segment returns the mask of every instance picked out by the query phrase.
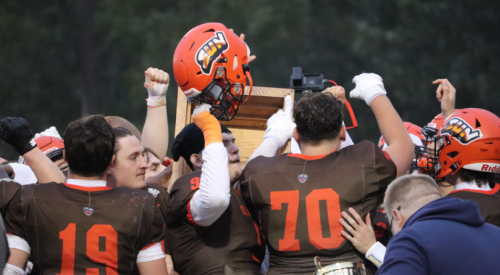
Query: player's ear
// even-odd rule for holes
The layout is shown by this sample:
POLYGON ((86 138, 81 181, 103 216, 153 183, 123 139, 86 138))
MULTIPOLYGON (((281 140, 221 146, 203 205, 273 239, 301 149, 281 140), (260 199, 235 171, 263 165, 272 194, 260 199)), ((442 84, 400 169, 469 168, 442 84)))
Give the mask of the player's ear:
POLYGON ((293 138, 295 139, 298 144, 300 144, 300 137, 297 131, 297 128, 294 128, 293 133, 293 138))
POLYGON ((202 155, 200 154, 192 154, 190 158, 190 160, 194 167, 201 168, 203 163, 202 155))
POLYGON ((107 170, 107 174, 111 174, 113 173, 113 169, 115 165, 116 158, 116 154, 114 154, 111 160, 107 170))
POLYGON ((63 158, 64 162, 68 163, 67 162, 66 155, 65 153, 65 150, 63 150, 63 158))
POLYGON ((344 124, 343 125, 342 123, 341 128, 339 135, 339 139, 342 141, 345 141, 346 139, 346 128, 344 124))

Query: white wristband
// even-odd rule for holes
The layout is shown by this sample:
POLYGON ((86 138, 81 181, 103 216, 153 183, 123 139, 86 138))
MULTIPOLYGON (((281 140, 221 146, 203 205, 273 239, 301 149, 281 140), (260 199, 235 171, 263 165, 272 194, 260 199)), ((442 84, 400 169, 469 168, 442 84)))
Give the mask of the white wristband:
POLYGON ((386 247, 379 242, 374 243, 367 252, 365 256, 365 258, 369 260, 373 263, 378 267, 380 267, 383 263, 386 251, 386 247))

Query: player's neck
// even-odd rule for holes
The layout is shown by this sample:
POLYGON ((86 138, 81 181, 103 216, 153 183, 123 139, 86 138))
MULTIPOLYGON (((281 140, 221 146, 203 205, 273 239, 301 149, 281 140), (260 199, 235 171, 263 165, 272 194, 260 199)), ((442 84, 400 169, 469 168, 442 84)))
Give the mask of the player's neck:
POLYGON ((102 180, 106 181, 107 179, 107 175, 106 172, 103 176, 99 177, 85 177, 71 173, 71 172, 69 169, 67 178, 70 179, 88 180, 102 180))
POLYGON ((329 154, 340 149, 341 142, 339 138, 332 140, 324 140, 317 144, 301 143, 301 152, 303 155, 314 156, 329 154))

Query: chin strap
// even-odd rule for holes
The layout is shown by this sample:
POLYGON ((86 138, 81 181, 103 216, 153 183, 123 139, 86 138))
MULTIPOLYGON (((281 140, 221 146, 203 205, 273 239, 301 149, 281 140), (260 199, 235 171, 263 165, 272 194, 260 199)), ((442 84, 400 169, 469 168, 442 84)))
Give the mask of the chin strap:
POLYGON ((248 79, 250 84, 250 88, 249 93, 247 97, 242 104, 246 103, 250 96, 252 92, 253 88, 253 81, 249 71, 246 71, 245 73, 248 79))

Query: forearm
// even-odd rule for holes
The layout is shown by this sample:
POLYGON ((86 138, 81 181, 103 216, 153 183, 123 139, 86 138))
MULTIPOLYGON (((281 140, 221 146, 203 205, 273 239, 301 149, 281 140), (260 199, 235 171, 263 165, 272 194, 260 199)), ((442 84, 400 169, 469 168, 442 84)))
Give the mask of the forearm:
POLYGON ((412 141, 399 115, 394 108, 387 96, 382 95, 372 99, 371 106, 372 110, 377 120, 378 125, 381 132, 388 145, 388 146, 385 150, 390 156, 394 163, 396 164, 398 172, 398 176, 405 174, 412 160, 414 148, 412 141))
POLYGON ((143 128, 142 135, 142 145, 150 148, 157 154, 160 160, 163 160, 166 154, 168 147, 168 127, 167 110, 166 105, 158 107, 147 107, 147 115, 145 123, 143 128))
POLYGON ((62 183, 66 181, 66 178, 60 169, 38 148, 35 148, 23 155, 24 158, 27 162, 37 178, 39 183, 44 183, 53 182, 62 183))
POLYGON ((200 185, 199 189, 193 196, 190 202, 190 208, 191 214, 195 223, 201 226, 209 226, 219 218, 228 207, 230 199, 230 181, 229 176, 227 151, 222 143, 214 143, 207 146, 203 152, 203 159, 202 174, 200 178, 200 185))

